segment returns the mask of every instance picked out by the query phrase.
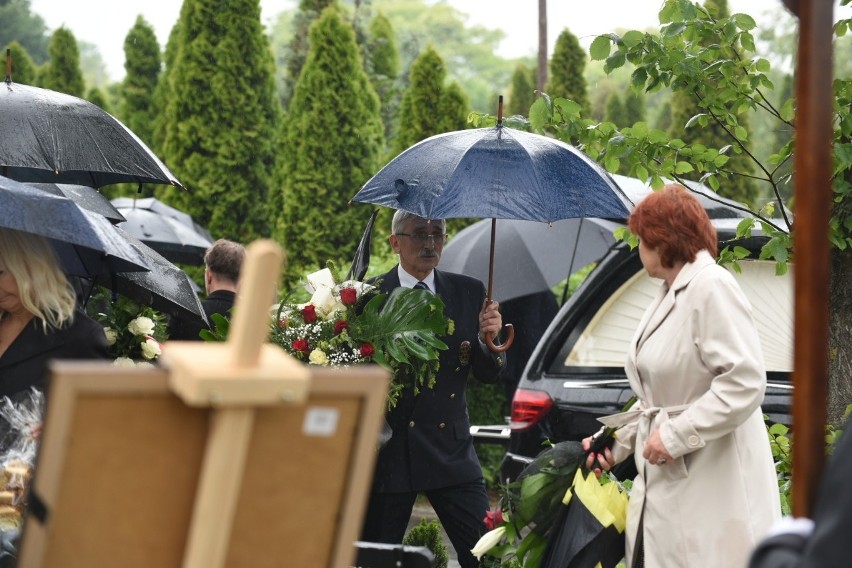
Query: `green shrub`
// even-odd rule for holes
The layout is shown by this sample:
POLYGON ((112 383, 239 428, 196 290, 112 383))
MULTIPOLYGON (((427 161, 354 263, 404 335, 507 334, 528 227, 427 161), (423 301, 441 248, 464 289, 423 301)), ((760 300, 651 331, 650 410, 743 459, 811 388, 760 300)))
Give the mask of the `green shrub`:
POLYGON ((431 550, 435 557, 435 561, 434 568, 447 568, 449 557, 447 547, 443 542, 440 523, 435 520, 428 521, 422 518, 420 524, 411 528, 405 536, 403 540, 403 545, 414 546, 423 546, 431 550))

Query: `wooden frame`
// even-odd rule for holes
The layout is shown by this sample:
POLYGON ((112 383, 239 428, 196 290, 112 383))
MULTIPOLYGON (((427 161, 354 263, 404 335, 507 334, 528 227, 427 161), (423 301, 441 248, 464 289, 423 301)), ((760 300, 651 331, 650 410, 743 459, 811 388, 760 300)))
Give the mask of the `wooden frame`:
MULTIPOLYGON (((44 525, 30 514, 23 532, 20 567, 163 568, 183 566, 208 433, 215 410, 188 406, 169 390, 166 370, 122 370, 107 364, 67 363, 55 365, 39 459, 31 491, 48 510, 44 525)), ((282 404, 257 408, 230 535, 225 544, 225 566, 260 568, 270 566, 351 566, 367 500, 387 386, 387 374, 378 367, 359 366, 346 370, 319 369, 312 374, 308 400, 303 404, 282 404)))

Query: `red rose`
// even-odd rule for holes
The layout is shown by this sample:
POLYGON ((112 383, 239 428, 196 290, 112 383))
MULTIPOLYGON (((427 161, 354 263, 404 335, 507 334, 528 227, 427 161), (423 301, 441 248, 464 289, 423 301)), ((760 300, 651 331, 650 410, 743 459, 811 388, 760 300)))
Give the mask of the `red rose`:
POLYGON ((312 304, 307 304, 301 311, 301 313, 305 323, 312 323, 317 320, 316 309, 312 304))
POLYGON ((335 323, 334 330, 334 335, 338 335, 344 331, 349 329, 349 325, 347 321, 343 320, 339 320, 335 323))
POLYGON ((360 347, 360 354, 362 358, 365 358, 373 356, 375 352, 375 349, 373 345, 369 343, 363 343, 360 347))
POLYGON ((309 352, 310 348, 309 343, 306 339, 299 339, 294 341, 291 345, 292 349, 297 352, 301 352, 305 353, 309 352))
POLYGON ((341 302, 345 305, 350 306, 355 304, 357 300, 357 291, 353 288, 344 288, 340 290, 340 294, 341 302))
POLYGON ((489 531, 494 529, 505 523, 503 516, 502 511, 503 510, 499 509, 495 511, 488 511, 483 521, 489 531))

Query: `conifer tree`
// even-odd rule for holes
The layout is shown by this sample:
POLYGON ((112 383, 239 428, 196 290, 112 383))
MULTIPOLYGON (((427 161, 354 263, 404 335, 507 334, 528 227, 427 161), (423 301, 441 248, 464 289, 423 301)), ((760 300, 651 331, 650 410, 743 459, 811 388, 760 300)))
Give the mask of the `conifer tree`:
POLYGON ((343 19, 335 7, 327 8, 310 29, 308 55, 293 94, 286 123, 282 168, 283 194, 272 201, 278 216, 273 236, 284 244, 289 258, 287 277, 293 280, 304 276, 305 272, 323 268, 328 260, 340 261, 338 266, 349 266, 370 211, 367 207, 349 206, 348 202, 361 186, 378 170, 383 143, 383 131, 378 98, 364 69, 352 26, 343 19))
POLYGON ((381 103, 381 113, 383 122, 386 142, 393 139, 394 123, 399 106, 400 92, 398 85, 398 79, 400 72, 400 57, 391 23, 384 15, 378 14, 371 20, 369 28, 369 38, 365 46, 365 66, 381 103))
POLYGON ((12 62, 11 75, 13 82, 21 84, 32 85, 36 85, 37 77, 37 68, 30 55, 24 47, 18 41, 12 41, 6 47, 10 52, 12 62))
POLYGON ((174 205, 190 214, 213 234, 245 243, 268 234, 268 197, 277 154, 276 135, 280 112, 274 93, 272 54, 260 18, 259 0, 184 0, 181 12, 167 108, 168 122, 165 130, 164 161, 190 191, 171 190, 168 195, 174 205))
POLYGON ((86 94, 85 99, 105 111, 109 113, 111 112, 105 93, 99 87, 92 87, 86 94))
POLYGON ((305 63, 309 47, 309 30, 311 25, 328 6, 336 5, 336 0, 300 0, 298 9, 293 22, 294 33, 284 58, 284 65, 286 72, 282 82, 280 92, 281 104, 284 109, 288 109, 292 98, 295 84, 305 63))
POLYGON ((638 122, 645 121, 645 106, 644 97, 639 93, 632 89, 628 89, 625 95, 624 104, 626 122, 625 126, 631 126, 638 122))
POLYGON ((161 61, 160 48, 153 28, 140 14, 126 37, 124 43, 126 73, 122 86, 122 107, 120 115, 124 123, 141 139, 149 145, 153 144, 153 135, 155 114, 152 100, 157 86, 161 70, 161 61))
POLYGON ((621 128, 628 126, 625 107, 617 91, 613 91, 610 96, 607 102, 605 119, 610 122, 621 128))
POLYGON ((76 39, 72 32, 61 26, 52 34, 49 44, 48 52, 50 58, 43 68, 39 78, 39 85, 45 88, 82 98, 84 96, 85 86, 80 64, 79 50, 76 39))
POLYGON ((587 87, 584 74, 587 59, 586 54, 576 37, 566 27, 558 37, 550 63, 549 79, 545 91, 550 97, 562 97, 570 99, 579 104, 585 113, 590 109, 587 94, 587 87))
POLYGON ((404 92, 400 111, 399 126, 394 146, 394 156, 414 144, 436 134, 465 128, 467 112, 466 104, 460 88, 456 87, 448 94, 449 88, 445 85, 447 76, 445 64, 436 50, 430 46, 418 55, 411 67, 408 87, 404 92), (460 110, 456 107, 462 103, 466 105, 460 110))
POLYGON ((523 65, 517 65, 511 78, 509 95, 507 103, 507 115, 519 115, 528 116, 530 109, 536 98, 535 91, 535 76, 536 70, 532 70, 523 65))
POLYGON ((178 19, 171 31, 164 52, 163 68, 153 93, 151 102, 153 109, 154 118, 152 128, 152 147, 159 154, 164 154, 165 147, 166 129, 173 119, 169 112, 175 110, 168 104, 173 92, 172 88, 171 73, 173 69, 180 39, 180 19, 178 19))
MULTIPOLYGON (((702 107, 696 95, 691 92, 677 91, 672 94, 671 107, 672 122, 668 131, 672 137, 679 138, 688 143, 700 142, 710 148, 731 147, 727 154, 730 159, 726 165, 727 170, 735 173, 720 181, 719 194, 725 197, 751 205, 756 197, 756 187, 748 176, 753 173, 752 161, 736 147, 730 144, 731 140, 730 136, 718 122, 707 116, 707 109, 702 107), (705 115, 706 125, 699 121, 691 121, 693 117, 701 114, 705 115)), ((705 6, 713 17, 717 19, 730 16, 726 0, 705 0, 705 6)), ((739 124, 748 131, 749 122, 746 113, 738 116, 739 124)), ((744 145, 749 146, 747 139, 744 145)))

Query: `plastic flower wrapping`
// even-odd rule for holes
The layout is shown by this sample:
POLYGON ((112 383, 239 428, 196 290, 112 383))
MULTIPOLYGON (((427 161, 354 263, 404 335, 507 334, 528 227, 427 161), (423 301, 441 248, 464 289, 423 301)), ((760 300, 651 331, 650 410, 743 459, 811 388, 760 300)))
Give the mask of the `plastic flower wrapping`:
POLYGON ((307 303, 282 303, 274 308, 271 341, 306 364, 339 367, 368 363, 376 363, 390 370, 393 376, 387 399, 388 409, 394 408, 407 385, 411 385, 416 396, 423 388, 432 388, 438 369, 440 352, 448 347, 440 338, 453 332, 453 321, 443 316, 444 304, 439 297, 426 291, 403 288, 394 289, 390 294, 381 293, 373 285, 351 280, 339 283, 330 267, 307 275, 306 290, 312 295, 307 303))
POLYGON ((26 489, 32 474, 32 469, 37 451, 39 435, 43 418, 44 396, 42 392, 33 388, 15 402, 8 397, 3 397, 0 401, 0 463, 0 530, 5 531, 19 529, 22 523, 22 517, 25 506, 26 489))
POLYGON ((88 315, 103 325, 109 347, 109 354, 113 357, 115 365, 122 367, 146 366, 154 363, 160 356, 163 342, 166 338, 166 321, 164 315, 151 308, 119 295, 113 296, 109 290, 102 288, 92 296, 87 305, 88 315))

